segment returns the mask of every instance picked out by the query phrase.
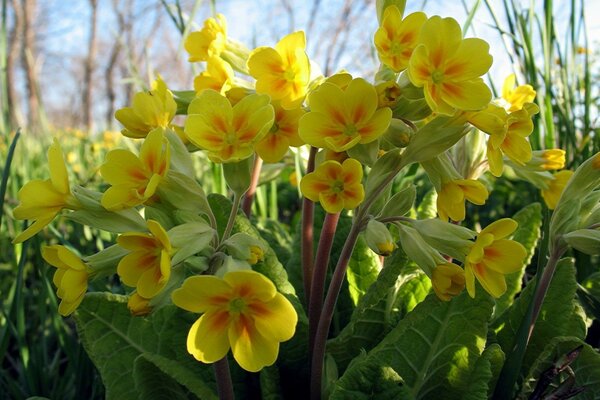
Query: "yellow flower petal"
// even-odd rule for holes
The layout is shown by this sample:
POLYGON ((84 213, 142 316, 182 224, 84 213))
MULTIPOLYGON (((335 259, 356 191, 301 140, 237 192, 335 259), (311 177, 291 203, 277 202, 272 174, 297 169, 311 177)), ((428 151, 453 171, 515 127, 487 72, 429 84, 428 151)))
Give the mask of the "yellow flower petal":
POLYGON ((228 304, 231 293, 231 287, 223 280, 214 276, 204 275, 200 276, 194 276, 186 279, 181 287, 173 292, 172 297, 173 303, 179 307, 188 311, 198 313, 206 312, 215 308, 222 307, 228 304))
POLYGON ((268 340, 258 332, 252 321, 240 314, 240 317, 230 325, 228 335, 234 357, 241 367, 250 372, 259 372, 263 367, 272 365, 277 359, 280 344, 276 341, 268 340))
POLYGON ((252 298, 265 302, 272 300, 275 296, 277 292, 275 286, 268 278, 261 274, 250 270, 228 272, 223 278, 233 289, 235 294, 244 297, 251 293, 252 298))
POLYGON ((523 266, 523 261, 527 255, 527 251, 520 243, 510 240, 497 240, 485 249, 485 263, 487 267, 497 272, 504 274, 512 273, 520 270, 523 266))
POLYGON ((47 154, 51 180, 54 187, 59 193, 66 194, 70 193, 69 180, 63 154, 57 139, 55 137, 53 144, 49 148, 47 154))
POLYGON ((517 222, 509 218, 505 218, 498 220, 489 225, 481 231, 480 235, 485 233, 492 234, 496 240, 505 238, 511 234, 516 230, 518 226, 517 222))
POLYGON ((291 303, 280 293, 276 293, 275 297, 267 303, 253 303, 249 305, 251 311, 254 318, 256 328, 263 337, 280 342, 289 340, 294 334, 297 321, 297 315, 291 303))
POLYGON ((225 312, 204 313, 191 327, 187 337, 187 350, 196 360, 206 363, 213 363, 225 357, 230 347, 227 333, 229 324, 229 315, 225 312))

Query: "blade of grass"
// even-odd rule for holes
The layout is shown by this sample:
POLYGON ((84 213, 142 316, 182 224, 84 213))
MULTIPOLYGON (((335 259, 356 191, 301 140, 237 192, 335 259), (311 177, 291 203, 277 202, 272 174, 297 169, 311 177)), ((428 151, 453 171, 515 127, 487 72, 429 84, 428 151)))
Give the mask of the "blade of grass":
POLYGON ((2 180, 0 184, 0 225, 1 227, 4 207, 4 203, 7 186, 12 162, 17 142, 20 136, 20 129, 18 129, 13 139, 8 152, 7 157, 2 175, 2 180))

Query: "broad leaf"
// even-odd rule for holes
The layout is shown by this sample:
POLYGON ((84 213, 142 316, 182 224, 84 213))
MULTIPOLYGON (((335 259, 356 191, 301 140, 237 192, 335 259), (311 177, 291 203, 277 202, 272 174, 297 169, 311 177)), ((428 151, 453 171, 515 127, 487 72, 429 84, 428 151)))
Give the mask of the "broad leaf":
POLYGON ((343 395, 349 390, 358 391, 366 394, 376 392, 386 385, 393 383, 397 386, 400 381, 404 381, 403 390, 416 399, 440 398, 449 399, 462 399, 468 389, 470 379, 477 360, 483 349, 487 332, 487 324, 492 312, 493 302, 486 294, 482 293, 473 300, 464 293, 449 302, 443 302, 432 294, 411 312, 365 357, 352 363, 336 386, 331 398, 348 398, 343 395), (386 371, 386 378, 377 380, 369 379, 374 371, 386 371))
POLYGON ((198 397, 188 395, 185 389, 181 386, 171 377, 166 375, 151 362, 146 359, 143 354, 136 358, 134 362, 133 373, 135 384, 135 389, 139 394, 138 399, 173 400, 180 400, 195 399, 198 397))
POLYGON ((355 305, 359 302, 373 282, 375 282, 381 268, 379 258, 367 245, 363 237, 361 235, 358 239, 349 262, 346 276, 349 286, 349 293, 355 305))
POLYGON ((501 349, 497 344, 492 344, 491 346, 485 349, 481 356, 477 360, 475 366, 472 371, 467 390, 463 400, 475 400, 486 399, 491 392, 494 386, 494 378, 499 371, 499 369, 504 361, 504 354, 501 349))

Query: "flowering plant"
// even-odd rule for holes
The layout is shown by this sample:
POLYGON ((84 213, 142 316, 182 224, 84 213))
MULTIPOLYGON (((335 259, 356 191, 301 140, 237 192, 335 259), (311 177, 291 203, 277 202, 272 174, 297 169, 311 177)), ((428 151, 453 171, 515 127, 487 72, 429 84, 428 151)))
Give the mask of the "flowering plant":
MULTIPOLYGON (((488 44, 480 38, 465 38, 457 21, 419 12, 404 16, 403 1, 377 1, 380 26, 373 39, 381 65, 374 77, 354 77, 344 71, 323 77, 307 56, 305 32, 290 33, 273 46, 248 50, 227 36, 227 22, 222 15, 207 20, 200 31, 190 33, 185 42, 190 62, 206 62, 206 69, 195 78, 193 91, 172 91, 160 77, 116 114, 124 135, 138 141, 138 153, 119 148, 108 153, 99 171, 108 188, 103 193, 71 184, 59 142, 48 149, 49 179, 25 183, 13 216, 36 221, 13 241, 26 241, 60 214, 77 222, 116 234, 115 243, 95 255, 81 255, 60 244, 42 248, 43 258, 57 269, 54 278, 62 316, 74 315, 83 344, 102 375, 108 398, 151 398, 158 393, 199 398, 268 397, 377 398, 508 398, 541 390, 534 386, 554 356, 585 337, 585 324, 574 298, 576 287, 572 260, 562 258, 570 248, 590 254, 600 253, 600 154, 595 154, 575 171, 549 172, 565 167, 562 150, 533 151, 528 140, 537 111, 534 88, 508 79, 501 98, 495 99, 483 78, 493 63, 488 44), (540 238, 541 205, 536 202, 509 218, 496 217, 482 229, 473 229, 466 202, 481 206, 493 196, 485 174, 499 176, 506 170, 541 187, 548 208, 553 210, 546 239, 548 254, 537 254, 545 268, 521 292, 521 281, 540 238), (284 167, 292 163, 302 198, 302 212, 293 240, 261 227, 251 212, 263 164, 284 167), (229 188, 228 197, 205 192, 196 174, 199 161, 217 166, 229 188), (88 280, 117 275, 125 293, 88 292, 88 280), (416 184, 426 179, 432 189, 425 195, 416 184), (175 114, 183 115, 183 125, 176 125, 175 114)), ((589 346, 580 348, 582 369, 589 364, 599 368, 600 356, 589 346)), ((569 390, 577 391, 583 377, 577 375, 569 390)))

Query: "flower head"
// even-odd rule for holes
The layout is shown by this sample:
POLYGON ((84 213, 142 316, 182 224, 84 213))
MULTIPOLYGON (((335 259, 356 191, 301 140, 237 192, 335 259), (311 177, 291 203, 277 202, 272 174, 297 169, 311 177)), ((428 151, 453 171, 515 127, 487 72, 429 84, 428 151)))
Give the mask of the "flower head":
POLYGON ((159 184, 166 175, 169 169, 170 151, 169 144, 163 133, 162 129, 156 129, 149 134, 142 144, 139 157, 127 150, 117 149, 112 151, 107 154, 105 163, 100 168, 101 175, 111 186, 103 195, 101 201, 102 206, 108 210, 113 211, 137 206, 144 203, 154 195, 159 184))
POLYGON ((188 118, 185 124, 185 132, 190 141, 198 147, 207 150, 209 158, 215 162, 236 162, 250 157, 254 152, 254 144, 261 139, 273 125, 274 117, 273 107, 269 103, 269 96, 255 94, 246 96, 233 107, 228 99, 213 90, 204 90, 197 98, 193 100, 188 109, 188 118))
POLYGON ((300 118, 305 114, 304 110, 300 108, 289 110, 284 109, 279 102, 273 102, 274 112, 274 122, 272 127, 260 141, 256 144, 255 149, 258 154, 265 162, 272 163, 279 162, 287 152, 290 146, 294 147, 298 147, 304 144, 303 140, 298 136, 298 127, 300 118))
POLYGON ((276 361, 279 349, 279 343, 290 339, 294 334, 297 321, 297 315, 292 305, 282 294, 278 293, 273 283, 260 273, 248 270, 228 272, 222 279, 208 275, 190 277, 172 295, 173 303, 179 307, 191 312, 204 314, 192 326, 188 334, 187 343, 188 352, 198 360, 205 363, 213 363, 224 357, 231 347, 235 359, 244 370, 256 372, 276 361))
POLYGON ((171 274, 171 257, 173 250, 166 232, 159 223, 153 220, 147 220, 149 233, 135 232, 124 233, 117 238, 117 244, 131 252, 122 258, 117 267, 117 272, 124 284, 129 286, 136 287, 138 295, 146 299, 150 299, 160 292, 168 282, 171 274))
POLYGON ((465 199, 474 204, 483 205, 488 197, 488 191, 482 183, 476 180, 470 179, 455 179, 442 184, 442 188, 438 195, 437 202, 438 213, 441 219, 445 221, 449 218, 455 221, 461 221, 465 219, 465 199))
POLYGON ((516 86, 516 79, 515 74, 511 74, 506 79, 503 86, 502 94, 502 98, 506 103, 507 112, 511 112, 521 110, 526 103, 532 103, 536 96, 536 92, 531 85, 524 85, 516 86))
POLYGON ((174 117, 176 113, 177 106, 172 93, 167 87, 163 80, 160 77, 153 82, 151 90, 147 92, 140 92, 136 93, 133 99, 132 107, 127 107, 117 110, 114 117, 125 127, 121 132, 125 136, 133 138, 143 138, 147 136, 149 132, 159 127, 166 128, 174 117))
POLYGON ((465 274, 463 269, 454 263, 446 263, 435 266, 437 267, 433 269, 431 280, 434 291, 439 298, 444 301, 448 301, 461 293, 465 286, 465 274))
POLYGON ((210 57, 207 61, 206 70, 194 78, 194 90, 198 93, 206 89, 212 89, 221 93, 223 93, 230 89, 234 76, 233 68, 225 61, 218 57, 210 57))
POLYGON ((419 43, 413 52, 409 62, 408 75, 412 83, 418 87, 423 87, 426 101, 432 110, 443 114, 452 115, 458 110, 468 111, 481 109, 485 108, 491 99, 491 91, 480 77, 488 71, 492 63, 492 57, 489 53, 489 45, 483 40, 475 38, 463 39, 461 29, 455 19, 434 16, 424 23, 419 36, 419 43))
POLYGON ((464 265, 467 291, 471 297, 475 297, 475 277, 483 287, 493 297, 498 298, 505 292, 507 287, 504 275, 518 271, 522 267, 527 254, 526 249, 519 243, 505 238, 515 231, 518 225, 516 221, 508 218, 504 218, 489 225, 479 233, 465 260, 464 265))
POLYGON ((226 47, 227 31, 227 26, 225 17, 221 14, 217 14, 216 18, 209 18, 205 20, 203 27, 200 31, 196 31, 189 34, 184 43, 184 47, 189 54, 188 62, 193 62, 206 61, 211 57, 218 57, 226 47))
POLYGON ((553 179, 548 183, 548 187, 541 191, 542 196, 548 208, 552 210, 555 209, 568 181, 569 181, 574 172, 570 170, 564 170, 560 171, 553 175, 553 179))
POLYGON ((409 15, 403 20, 400 10, 395 5, 391 5, 385 8, 381 25, 376 32, 374 38, 375 45, 381 62, 386 65, 396 72, 402 71, 406 69, 410 58, 414 49, 418 43, 419 31, 427 19, 426 15, 421 12, 416 12, 409 15))
POLYGON ((135 290, 129 297, 128 301, 127 306, 133 316, 143 316, 149 314, 153 308, 150 305, 150 299, 145 298, 141 296, 135 290))
POLYGON ((256 80, 256 93, 267 94, 273 99, 281 101, 281 106, 286 109, 292 109, 300 106, 306 94, 310 78, 310 63, 305 51, 306 45, 305 35, 303 31, 298 31, 283 37, 273 48, 267 47, 259 47, 250 54, 247 65, 250 73, 256 80))
POLYGON ((49 148, 47 154, 50 175, 50 179, 42 180, 33 180, 28 182, 19 190, 18 195, 20 203, 13 211, 13 214, 16 219, 26 219, 35 220, 35 222, 13 240, 13 243, 19 243, 28 239, 36 234, 52 221, 61 210, 65 208, 72 209, 77 209, 81 206, 71 193, 67 171, 63 154, 58 140, 56 138, 53 143, 49 148))
POLYGON ((364 189, 361 183, 363 173, 362 166, 357 160, 349 158, 344 161, 343 164, 332 160, 324 162, 316 168, 314 172, 308 174, 303 177, 300 184, 301 191, 305 197, 315 202, 319 201, 327 213, 335 213, 340 212, 343 208, 350 209, 356 208, 364 199, 364 189))
POLYGON ((299 128, 299 135, 307 143, 316 147, 327 148, 336 152, 343 152, 358 144, 370 143, 378 139, 387 129, 391 121, 392 111, 387 107, 378 109, 378 96, 374 87, 363 79, 358 78, 351 81, 344 90, 332 83, 325 82, 309 95, 309 100, 311 111, 301 118, 299 128))
POLYGON ((70 315, 80 304, 87 290, 88 284, 88 280, 91 270, 78 256, 66 247, 60 245, 42 246, 42 257, 51 265, 57 268, 52 280, 57 289, 57 295, 61 300, 58 310, 61 315, 66 316, 70 315))

